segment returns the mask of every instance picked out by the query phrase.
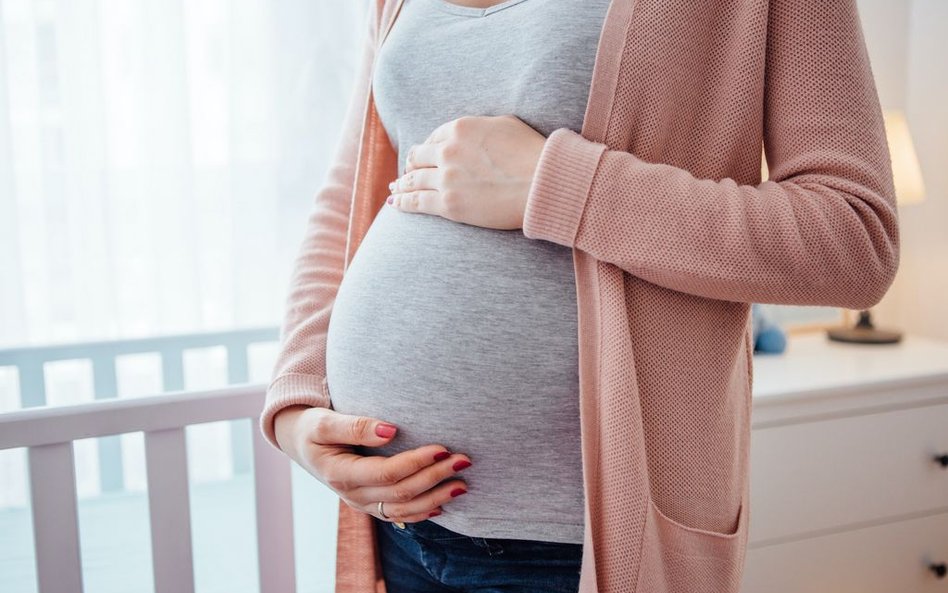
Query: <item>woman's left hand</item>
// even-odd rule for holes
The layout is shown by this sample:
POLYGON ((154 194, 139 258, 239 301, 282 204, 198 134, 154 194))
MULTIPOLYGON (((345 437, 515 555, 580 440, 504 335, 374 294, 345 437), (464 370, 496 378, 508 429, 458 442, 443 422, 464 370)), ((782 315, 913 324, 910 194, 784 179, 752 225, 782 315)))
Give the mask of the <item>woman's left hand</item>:
POLYGON ((480 227, 508 230, 521 228, 529 189, 546 138, 514 115, 494 116, 464 116, 447 122, 436 128, 423 143, 411 146, 406 157, 405 173, 390 185, 389 204, 401 211, 430 214, 480 227))

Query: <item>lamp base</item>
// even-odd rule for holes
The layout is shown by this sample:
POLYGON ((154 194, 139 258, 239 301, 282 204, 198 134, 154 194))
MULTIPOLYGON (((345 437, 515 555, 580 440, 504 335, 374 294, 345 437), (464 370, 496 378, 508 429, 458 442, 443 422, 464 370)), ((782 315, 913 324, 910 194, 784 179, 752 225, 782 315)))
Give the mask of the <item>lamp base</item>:
POLYGON ((854 327, 835 327, 827 330, 827 337, 831 340, 850 343, 875 344, 883 344, 896 343, 901 341, 903 333, 897 330, 878 329, 872 324, 870 312, 865 310, 859 312, 859 319, 854 327))

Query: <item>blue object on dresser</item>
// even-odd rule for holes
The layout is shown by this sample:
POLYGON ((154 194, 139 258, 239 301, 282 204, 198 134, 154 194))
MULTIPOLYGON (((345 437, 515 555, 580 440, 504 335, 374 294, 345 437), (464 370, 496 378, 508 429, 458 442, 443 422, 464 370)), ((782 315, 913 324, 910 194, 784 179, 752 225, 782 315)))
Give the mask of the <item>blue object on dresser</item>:
POLYGON ((785 333, 773 320, 760 303, 752 303, 752 315, 753 331, 754 353, 760 352, 767 353, 782 353, 786 348, 787 339, 785 333))

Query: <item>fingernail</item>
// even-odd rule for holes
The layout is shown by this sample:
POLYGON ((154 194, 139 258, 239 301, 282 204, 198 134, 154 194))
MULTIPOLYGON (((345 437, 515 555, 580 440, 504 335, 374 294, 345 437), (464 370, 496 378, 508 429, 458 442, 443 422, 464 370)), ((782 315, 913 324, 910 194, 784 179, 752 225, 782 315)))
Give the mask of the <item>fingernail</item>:
POLYGON ((466 459, 462 459, 453 464, 453 469, 456 471, 463 469, 472 465, 472 463, 466 459))
POLYGON ((434 459, 435 461, 439 461, 443 460, 447 458, 451 455, 450 451, 442 451, 434 455, 434 459))
POLYGON ((465 489, 461 488, 455 488, 451 493, 451 497, 456 497, 467 492, 465 489))
POLYGON ((389 195, 387 199, 387 203, 390 204, 394 203, 393 202, 393 198, 395 198, 391 195, 389 195))
POLYGON ((388 184, 388 187, 391 192, 394 188, 395 184, 395 182, 393 181, 388 184))
POLYGON ((441 514, 441 511, 437 510, 435 511, 431 511, 433 512, 429 513, 429 517, 432 517, 437 516, 441 514))
POLYGON ((395 426, 385 423, 378 423, 376 427, 375 431, 377 435, 381 437, 386 438, 393 436, 397 430, 395 426))

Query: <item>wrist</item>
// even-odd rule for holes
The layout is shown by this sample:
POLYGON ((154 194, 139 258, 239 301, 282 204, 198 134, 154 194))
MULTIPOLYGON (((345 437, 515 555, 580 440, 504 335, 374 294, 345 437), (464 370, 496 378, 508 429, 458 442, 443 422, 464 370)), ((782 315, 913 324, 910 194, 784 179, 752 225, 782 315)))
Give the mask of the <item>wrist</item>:
POLYGON ((281 450, 291 457, 295 457, 295 428, 297 421, 301 414, 312 406, 301 404, 294 404, 281 409, 274 414, 274 435, 281 450))

